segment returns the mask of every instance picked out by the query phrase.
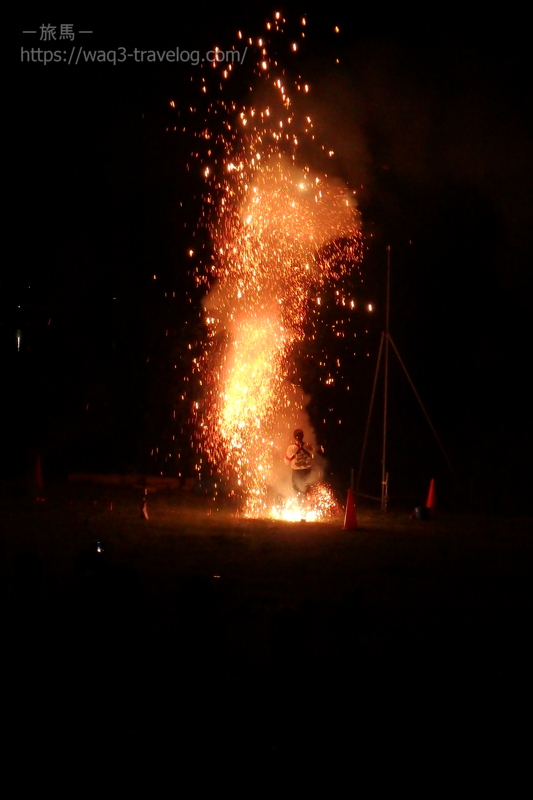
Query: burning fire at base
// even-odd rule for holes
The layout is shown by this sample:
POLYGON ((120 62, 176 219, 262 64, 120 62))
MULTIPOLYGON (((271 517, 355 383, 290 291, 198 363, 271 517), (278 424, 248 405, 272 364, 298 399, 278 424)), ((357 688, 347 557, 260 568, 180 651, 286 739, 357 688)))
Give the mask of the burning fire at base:
POLYGON ((276 504, 268 505, 266 512, 263 516, 273 519, 295 522, 299 521, 314 522, 323 520, 336 514, 341 510, 330 489, 325 483, 317 483, 310 490, 303 500, 298 497, 283 498, 276 504))
MULTIPOLYGON (((360 264, 362 245, 358 214, 352 194, 345 187, 300 162, 301 143, 314 141, 313 126, 309 115, 300 116, 293 107, 284 71, 269 55, 265 39, 249 40, 259 54, 256 72, 261 77, 249 103, 240 107, 224 100, 224 94, 210 109, 217 114, 217 136, 207 127, 201 137, 214 144, 204 157, 203 171, 209 188, 206 194, 207 222, 213 246, 212 260, 204 279, 208 289, 204 302, 207 339, 204 355, 194 363, 202 378, 204 397, 195 414, 202 441, 202 456, 224 476, 242 501, 244 516, 309 521, 322 519, 339 510, 332 493, 325 483, 319 481, 302 501, 293 495, 283 458, 294 427, 300 425, 313 437, 303 390, 294 382, 293 348, 304 339, 310 294, 360 264)), ((282 33, 281 16, 266 24, 268 31, 282 33)), ((308 92, 309 87, 298 78, 295 82, 296 91, 308 92)))

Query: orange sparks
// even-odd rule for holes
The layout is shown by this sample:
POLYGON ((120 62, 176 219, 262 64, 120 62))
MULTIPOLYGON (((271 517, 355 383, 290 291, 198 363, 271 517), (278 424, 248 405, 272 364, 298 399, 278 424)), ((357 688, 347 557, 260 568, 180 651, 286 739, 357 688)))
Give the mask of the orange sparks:
MULTIPOLYGON (((302 506, 290 488, 291 475, 282 461, 294 427, 301 425, 311 439, 314 435, 306 411, 307 400, 295 379, 294 348, 304 339, 310 299, 316 291, 361 260, 362 244, 358 213, 349 190, 299 160, 299 150, 311 118, 290 112, 290 83, 284 72, 275 68, 267 53, 268 40, 258 40, 261 50, 255 70, 270 86, 269 105, 262 108, 221 103, 216 111, 228 113, 227 136, 216 135, 222 146, 222 157, 214 160, 215 170, 204 164, 203 171, 209 189, 207 202, 213 210, 208 219, 213 255, 205 270, 211 277, 204 301, 205 349, 196 366, 201 373, 205 397, 193 409, 202 441, 202 456, 223 475, 241 499, 245 515, 291 519, 320 519, 338 510, 330 489, 319 480, 302 506), (237 115, 242 125, 239 134, 234 122, 237 115), (284 135, 288 126, 299 134, 284 135)), ((325 462, 318 457, 316 462, 319 473, 325 462)), ((275 25, 282 15, 276 11, 275 25)))

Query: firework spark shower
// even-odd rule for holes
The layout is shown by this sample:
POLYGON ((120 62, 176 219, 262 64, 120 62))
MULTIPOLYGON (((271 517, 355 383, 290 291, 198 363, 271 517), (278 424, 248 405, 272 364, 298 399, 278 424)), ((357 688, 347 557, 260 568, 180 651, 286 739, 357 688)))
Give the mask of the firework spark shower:
MULTIPOLYGON (((290 478, 282 459, 294 427, 303 427, 311 439, 315 437, 305 410, 307 399, 294 375, 293 350, 305 336, 310 293, 360 262, 361 238, 357 211, 352 192, 323 173, 315 172, 309 163, 300 164, 298 147, 302 136, 313 140, 311 117, 306 116, 300 124, 284 84, 285 74, 268 60, 264 41, 258 40, 261 59, 258 72, 276 96, 260 109, 253 104, 237 109, 233 103, 230 108, 236 121, 228 121, 221 172, 209 164, 203 169, 211 190, 219 198, 209 222, 213 255, 210 289, 204 301, 207 343, 200 367, 206 392, 198 418, 205 456, 233 482, 248 516, 287 516, 286 501, 281 512, 275 495, 290 497, 290 478)), ((333 507, 334 500, 324 486, 316 495, 314 519, 333 507)))

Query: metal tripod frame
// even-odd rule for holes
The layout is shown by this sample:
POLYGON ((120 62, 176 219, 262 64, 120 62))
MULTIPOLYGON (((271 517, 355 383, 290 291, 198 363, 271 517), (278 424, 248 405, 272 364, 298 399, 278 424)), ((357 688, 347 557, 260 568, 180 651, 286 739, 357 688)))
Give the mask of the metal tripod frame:
POLYGON ((386 463, 387 431, 389 345, 391 345, 431 429, 447 463, 453 475, 457 479, 456 474, 445 450, 424 406, 395 344, 390 334, 390 271, 391 247, 390 244, 387 248, 387 273, 385 330, 382 331, 370 404, 366 425, 355 491, 355 496, 358 496, 363 464, 379 373, 382 355, 384 354, 384 384, 382 458, 382 465, 381 498, 370 497, 370 499, 381 500, 381 510, 385 512, 388 510, 388 486, 389 478, 386 463))

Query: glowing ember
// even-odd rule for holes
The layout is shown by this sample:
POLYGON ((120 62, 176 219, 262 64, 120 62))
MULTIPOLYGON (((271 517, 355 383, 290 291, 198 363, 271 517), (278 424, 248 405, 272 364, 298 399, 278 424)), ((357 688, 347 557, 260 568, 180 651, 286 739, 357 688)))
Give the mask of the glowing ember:
MULTIPOLYGON (((226 112, 225 134, 220 141, 223 156, 217 157, 210 151, 201 169, 209 187, 206 203, 216 211, 209 216, 208 224, 213 246, 212 263, 208 269, 210 290, 204 300, 207 341, 205 351, 197 364, 206 394, 195 415, 202 434, 202 449, 209 462, 226 477, 242 500, 245 515, 314 521, 339 510, 330 489, 320 481, 303 500, 295 497, 290 486, 291 474, 282 460, 296 426, 304 428, 307 438, 315 437, 305 411, 306 399, 300 387, 292 383, 294 346, 303 340, 311 292, 347 271, 360 261, 361 238, 353 196, 341 185, 297 163, 301 141, 306 139, 311 120, 308 114, 299 119, 288 93, 287 77, 268 56, 266 40, 261 40, 256 72, 270 89, 256 92, 265 98, 264 106, 226 104, 222 99, 215 108, 226 112)), ((278 17, 269 25, 279 31, 278 17)), ((295 87, 307 93, 309 85, 295 87)), ((324 465, 317 459, 318 470, 324 465)))

